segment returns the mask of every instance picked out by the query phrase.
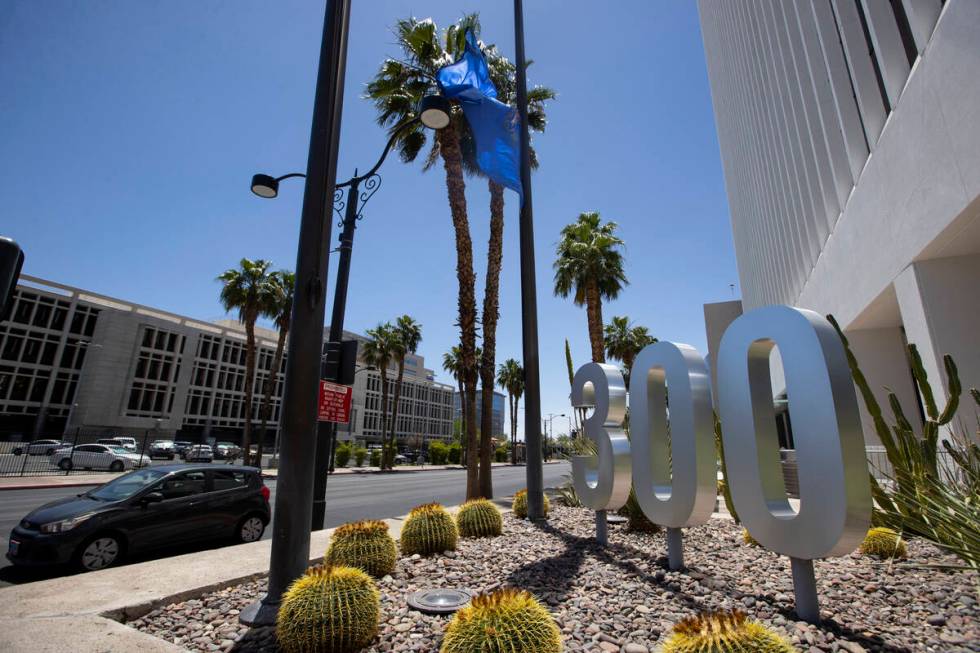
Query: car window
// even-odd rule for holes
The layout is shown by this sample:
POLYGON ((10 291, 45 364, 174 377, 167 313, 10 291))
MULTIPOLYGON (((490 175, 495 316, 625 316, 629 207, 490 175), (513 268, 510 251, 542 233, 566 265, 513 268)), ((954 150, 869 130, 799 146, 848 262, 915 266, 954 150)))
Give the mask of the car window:
POLYGON ((89 492, 87 496, 106 501, 116 501, 129 498, 147 486, 161 478, 166 472, 149 469, 132 472, 120 477, 89 492))
POLYGON ((215 470, 212 474, 213 489, 216 491, 238 488, 247 486, 248 482, 247 474, 241 471, 215 470))
POLYGON ((110 451, 117 454, 130 454, 130 451, 121 446, 115 445, 109 447, 110 451))
POLYGON ((97 445, 81 445, 74 448, 75 452, 84 453, 100 453, 104 452, 104 447, 97 445))
POLYGON ((177 475, 171 478, 164 480, 159 490, 163 495, 165 500, 188 497, 197 494, 203 493, 205 488, 205 471, 189 471, 177 475))

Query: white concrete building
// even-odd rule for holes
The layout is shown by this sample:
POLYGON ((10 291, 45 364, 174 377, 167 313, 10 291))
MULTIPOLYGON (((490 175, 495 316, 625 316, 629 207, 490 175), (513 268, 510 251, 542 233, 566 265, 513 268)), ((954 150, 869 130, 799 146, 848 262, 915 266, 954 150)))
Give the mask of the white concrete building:
MULTIPOLYGON (((910 418, 921 414, 903 345, 915 343, 940 402, 946 389, 942 358, 947 352, 955 358, 964 388, 980 386, 980 14, 978 0, 699 0, 704 44, 730 209, 744 309, 770 304, 788 304, 834 315, 845 329, 864 372, 882 402, 886 385, 896 392, 910 418)), ((709 348, 713 360, 718 336, 741 306, 706 306, 709 348)), ((876 444, 870 421, 864 413, 866 440, 876 444)))

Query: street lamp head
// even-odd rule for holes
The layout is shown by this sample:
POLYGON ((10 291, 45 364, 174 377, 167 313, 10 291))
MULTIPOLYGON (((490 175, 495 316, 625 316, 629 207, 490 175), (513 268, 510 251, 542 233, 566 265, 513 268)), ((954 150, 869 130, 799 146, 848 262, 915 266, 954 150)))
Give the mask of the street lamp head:
POLYGON ((419 116, 420 120, 425 127, 436 130, 449 126, 451 109, 450 102, 444 97, 440 95, 428 95, 422 98, 419 107, 419 116))
POLYGON ((278 180, 268 175, 259 173, 252 176, 251 189, 253 193, 260 197, 269 199, 277 197, 279 184, 278 180))

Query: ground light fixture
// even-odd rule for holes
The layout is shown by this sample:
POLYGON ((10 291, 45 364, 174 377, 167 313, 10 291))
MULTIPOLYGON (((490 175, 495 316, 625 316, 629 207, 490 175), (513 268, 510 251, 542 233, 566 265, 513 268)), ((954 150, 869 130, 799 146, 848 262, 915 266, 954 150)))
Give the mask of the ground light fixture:
POLYGON ((434 588, 419 590, 409 595, 407 601, 410 607, 425 614, 444 615, 454 613, 470 602, 474 595, 472 591, 466 589, 434 588))

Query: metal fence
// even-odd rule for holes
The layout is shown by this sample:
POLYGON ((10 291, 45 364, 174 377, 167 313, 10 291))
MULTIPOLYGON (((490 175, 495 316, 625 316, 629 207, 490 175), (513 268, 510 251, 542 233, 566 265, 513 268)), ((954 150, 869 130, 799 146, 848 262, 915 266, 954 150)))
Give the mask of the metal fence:
MULTIPOLYGON (((140 466, 181 461, 179 451, 174 451, 173 459, 167 455, 151 458, 151 447, 157 440, 172 440, 152 430, 132 430, 121 432, 82 433, 79 429, 69 433, 41 434, 29 438, 22 436, 0 436, 0 477, 23 476, 49 476, 85 473, 117 472, 140 466), (105 443, 118 438, 124 438, 129 445, 121 465, 108 455, 98 458, 88 455, 84 445, 105 443)), ((203 438, 189 438, 185 441, 192 445, 206 443, 203 438)))

